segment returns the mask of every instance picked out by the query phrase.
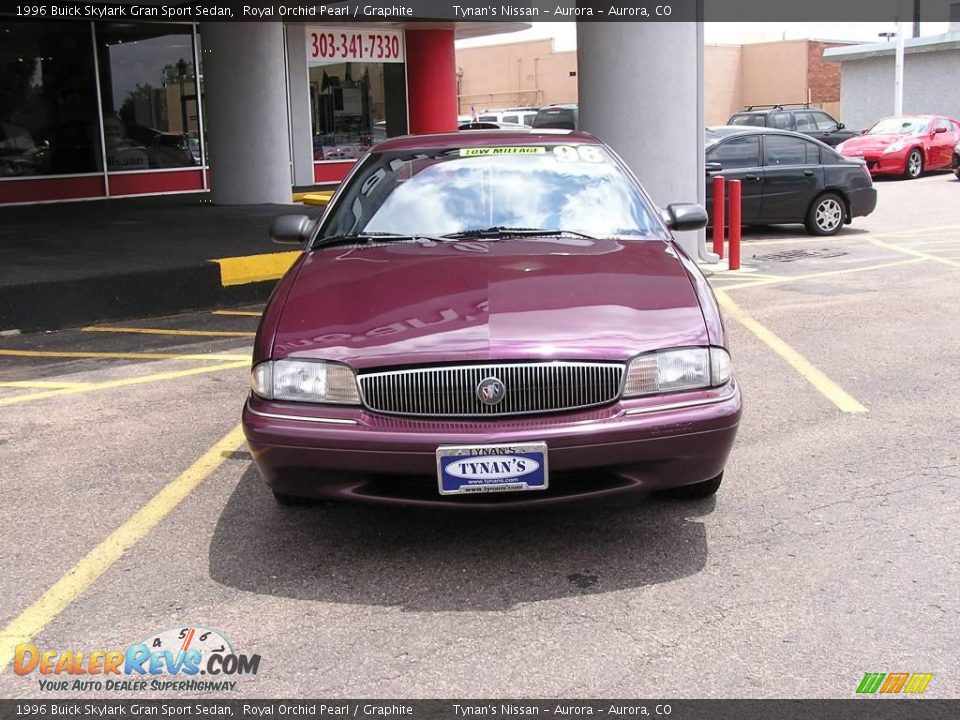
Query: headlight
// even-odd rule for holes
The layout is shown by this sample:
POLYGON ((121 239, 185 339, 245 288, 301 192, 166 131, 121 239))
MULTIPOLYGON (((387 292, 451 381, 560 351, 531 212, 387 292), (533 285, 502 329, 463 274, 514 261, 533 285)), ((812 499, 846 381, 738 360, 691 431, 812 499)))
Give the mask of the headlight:
POLYGON ((266 399, 333 404, 359 405, 360 401, 355 375, 351 368, 344 365, 319 361, 278 360, 263 362, 254 367, 251 376, 251 389, 257 395, 266 399))
POLYGON ((897 152, 901 150, 906 146, 904 142, 900 142, 898 141, 886 147, 883 151, 884 154, 888 153, 897 152))
POLYGON ((632 397, 719 386, 729 381, 731 375, 729 354, 722 348, 713 347, 709 348, 690 348, 662 351, 641 355, 629 363, 627 374, 623 397, 632 397))

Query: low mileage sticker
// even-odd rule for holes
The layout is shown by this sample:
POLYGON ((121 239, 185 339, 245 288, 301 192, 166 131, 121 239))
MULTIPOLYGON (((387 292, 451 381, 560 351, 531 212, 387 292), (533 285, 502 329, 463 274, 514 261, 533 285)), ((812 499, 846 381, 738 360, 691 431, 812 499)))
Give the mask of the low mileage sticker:
POLYGON ((518 146, 516 147, 489 147, 461 148, 459 152, 459 157, 470 157, 500 155, 517 155, 546 154, 546 148, 537 146, 518 146))

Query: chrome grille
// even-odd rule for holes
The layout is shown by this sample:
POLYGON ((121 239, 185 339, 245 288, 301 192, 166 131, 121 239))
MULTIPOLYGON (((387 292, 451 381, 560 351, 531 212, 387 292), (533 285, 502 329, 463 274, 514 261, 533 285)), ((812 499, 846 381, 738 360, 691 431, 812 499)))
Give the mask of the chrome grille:
POLYGON ((545 362, 446 366, 359 374, 358 378, 364 405, 372 411, 394 415, 449 417, 487 417, 542 413, 585 408, 612 402, 620 396, 625 366, 621 364, 572 362, 545 362), (481 381, 491 377, 499 379, 505 387, 503 399, 495 405, 487 405, 478 399, 477 388, 481 381))

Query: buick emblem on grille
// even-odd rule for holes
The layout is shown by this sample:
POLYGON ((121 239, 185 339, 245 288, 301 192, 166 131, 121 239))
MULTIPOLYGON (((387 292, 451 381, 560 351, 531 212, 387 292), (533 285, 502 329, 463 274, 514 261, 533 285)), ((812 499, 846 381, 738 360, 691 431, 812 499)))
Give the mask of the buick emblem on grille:
POLYGON ((505 386, 497 377, 489 377, 482 380, 477 386, 476 393, 479 400, 484 404, 492 406, 501 402, 505 396, 505 386))

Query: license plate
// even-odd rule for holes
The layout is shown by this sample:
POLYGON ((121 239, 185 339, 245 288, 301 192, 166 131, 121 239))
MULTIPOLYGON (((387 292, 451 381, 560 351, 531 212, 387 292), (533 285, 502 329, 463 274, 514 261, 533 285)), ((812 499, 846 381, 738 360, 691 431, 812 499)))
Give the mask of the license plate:
POLYGON ((442 446, 436 450, 439 491, 441 495, 540 490, 548 488, 547 445, 541 442, 512 445, 489 445, 460 447, 442 446))

